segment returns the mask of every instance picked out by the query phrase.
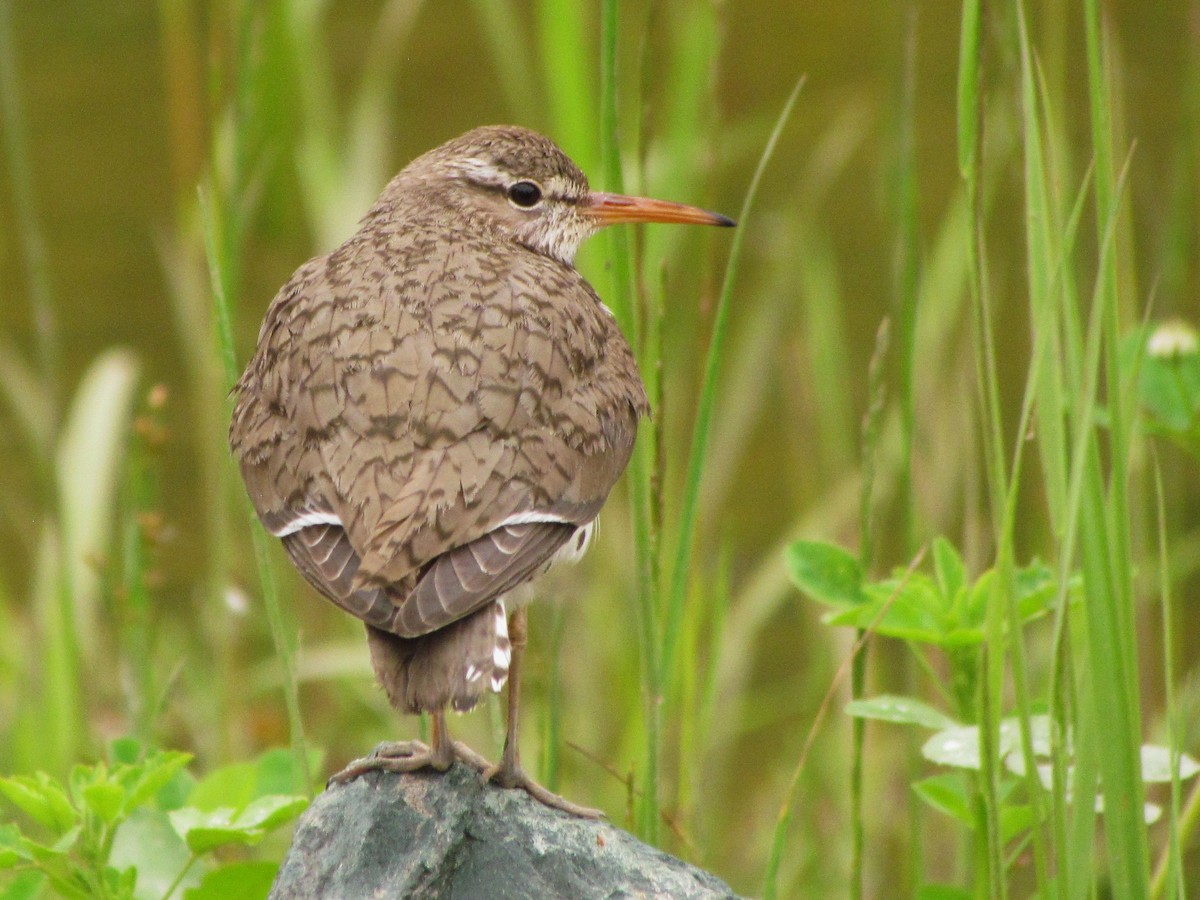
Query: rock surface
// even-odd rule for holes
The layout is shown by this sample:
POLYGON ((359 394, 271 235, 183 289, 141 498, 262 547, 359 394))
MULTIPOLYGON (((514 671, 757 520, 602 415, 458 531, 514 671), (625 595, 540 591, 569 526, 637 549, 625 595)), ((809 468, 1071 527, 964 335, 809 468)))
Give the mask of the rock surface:
POLYGON ((271 900, 386 898, 454 898, 458 900, 524 900, 528 898, 732 898, 737 896, 717 878, 639 841, 609 823, 576 818, 533 801, 525 792, 482 785, 475 771, 457 765, 446 773, 372 773, 321 794, 298 822, 291 847, 270 894, 271 900))

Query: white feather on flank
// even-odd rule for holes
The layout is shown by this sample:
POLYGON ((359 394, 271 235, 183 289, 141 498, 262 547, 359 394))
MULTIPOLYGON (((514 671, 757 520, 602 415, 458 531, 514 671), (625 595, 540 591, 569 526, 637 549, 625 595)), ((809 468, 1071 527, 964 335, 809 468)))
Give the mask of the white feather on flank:
POLYGON ((494 692, 499 692, 503 687, 507 679, 511 661, 512 647, 507 628, 507 616, 504 600, 497 600, 494 607, 496 636, 493 648, 493 668, 491 680, 491 687, 494 692))
POLYGON ((281 538, 294 533, 306 527, 321 525, 335 525, 342 528, 342 521, 334 513, 319 511, 303 512, 296 517, 287 521, 283 526, 271 532, 273 536, 281 538))
POLYGON ((550 513, 535 511, 527 511, 511 515, 499 523, 496 527, 498 528, 516 525, 539 523, 553 523, 570 524, 567 520, 560 516, 550 513))
POLYGON ((586 553, 597 530, 598 519, 593 519, 592 521, 578 529, 569 539, 554 555, 551 559, 551 565, 556 565, 560 563, 572 563, 577 561, 586 553))
MULTIPOLYGON (((548 561, 544 571, 557 564, 575 562, 586 553, 597 530, 598 519, 594 519, 578 529, 572 536, 548 561)), ((513 514, 498 524, 497 528, 527 524, 540 523, 575 524, 560 516, 550 513, 535 511, 527 511, 513 514)))

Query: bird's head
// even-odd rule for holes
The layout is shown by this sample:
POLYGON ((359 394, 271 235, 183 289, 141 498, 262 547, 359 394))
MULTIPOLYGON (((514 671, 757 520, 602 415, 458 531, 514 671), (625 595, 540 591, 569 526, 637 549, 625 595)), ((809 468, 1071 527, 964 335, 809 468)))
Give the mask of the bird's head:
POLYGON ((431 215, 445 214, 447 221, 513 241, 570 265, 581 243, 603 226, 627 222, 687 223, 732 226, 735 222, 719 214, 672 202, 591 191, 585 174, 554 142, 537 132, 514 126, 488 126, 473 130, 415 159, 390 184, 380 201, 414 203, 431 215))

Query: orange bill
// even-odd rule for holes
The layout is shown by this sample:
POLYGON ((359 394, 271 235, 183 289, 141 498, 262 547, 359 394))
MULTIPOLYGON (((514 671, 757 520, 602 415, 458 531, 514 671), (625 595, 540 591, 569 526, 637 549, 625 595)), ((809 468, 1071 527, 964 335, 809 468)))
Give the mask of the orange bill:
POLYGON ((731 228, 737 223, 723 215, 691 206, 667 201, 601 192, 591 192, 588 197, 582 213, 596 220, 602 225, 647 222, 713 225, 731 228))

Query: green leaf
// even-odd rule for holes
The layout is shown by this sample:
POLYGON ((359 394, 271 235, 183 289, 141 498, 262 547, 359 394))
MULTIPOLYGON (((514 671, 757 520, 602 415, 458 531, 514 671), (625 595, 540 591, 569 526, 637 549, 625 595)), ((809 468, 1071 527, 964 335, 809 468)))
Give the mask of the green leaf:
POLYGON ((254 829, 243 829, 232 824, 237 812, 229 808, 221 808, 214 810, 203 810, 193 807, 186 807, 167 814, 171 825, 185 842, 192 853, 199 855, 229 844, 240 844, 251 845, 261 840, 265 833, 254 829))
POLYGON ((87 787, 107 778, 107 766, 101 761, 92 767, 81 763, 75 764, 68 775, 67 784, 69 795, 75 806, 82 810, 86 807, 84 792, 87 787))
POLYGON ((145 803, 160 792, 192 759, 192 754, 176 751, 159 751, 146 758, 139 766, 131 767, 130 772, 132 776, 126 808, 127 813, 145 803))
POLYGON ((47 875, 56 891, 62 896, 84 900, 90 900, 91 895, 79 875, 77 866, 71 858, 69 851, 82 830, 77 826, 69 831, 51 848, 27 839, 23 840, 24 846, 37 866, 47 875))
POLYGON ((238 827, 259 829, 269 831, 289 821, 299 815, 308 806, 308 799, 299 796, 273 795, 258 798, 247 806, 236 819, 238 827))
MULTIPOLYGON (((263 752, 255 762, 256 776, 255 797, 275 795, 301 795, 307 792, 308 786, 303 783, 302 777, 296 770, 296 758, 291 749, 277 748, 263 752)), ((314 750, 310 755, 310 772, 318 769, 318 753, 314 750)))
POLYGON ((267 897, 277 872, 277 866, 273 863, 257 861, 233 863, 210 872, 197 887, 185 891, 184 900, 263 900, 267 897))
POLYGON ((829 624, 850 626, 867 629, 873 627, 876 633, 898 639, 945 647, 978 645, 982 640, 982 631, 978 628, 963 628, 952 608, 948 608, 934 581, 926 575, 915 573, 905 579, 891 579, 864 587, 864 594, 870 599, 867 604, 841 610, 826 617, 829 624))
POLYGON ((973 830, 976 824, 971 805, 966 778, 959 773, 945 773, 920 780, 912 784, 913 791, 930 807, 947 815, 973 830))
POLYGON ((71 804, 64 790, 44 773, 39 772, 35 777, 15 776, 0 778, 0 791, 10 802, 56 835, 63 834, 80 820, 79 814, 71 804))
POLYGON ((952 615, 949 604, 933 579, 921 573, 913 573, 904 578, 893 578, 871 587, 870 593, 879 598, 881 604, 890 602, 879 629, 880 633, 893 634, 898 637, 909 635, 924 635, 923 642, 940 643, 958 630, 958 623, 952 615))
POLYGON ((181 808, 188 804, 188 799, 198 783, 196 778, 185 768, 178 770, 166 784, 156 793, 155 804, 158 809, 165 811, 181 808))
POLYGON ((253 763, 237 763, 218 768, 202 779, 196 784, 187 800, 188 807, 206 811, 213 811, 224 809, 238 810, 243 808, 255 798, 258 773, 253 763))
POLYGON ((16 874, 4 889, 0 893, 0 900, 32 900, 43 895, 43 889, 46 879, 44 874, 36 870, 31 869, 16 874))
POLYGON ((988 570, 979 577, 967 590, 964 607, 960 614, 960 619, 964 624, 982 629, 986 620, 987 608, 991 590, 991 583, 994 578, 994 570, 988 570))
POLYGON ((1033 812, 1030 806, 1026 804, 1009 804, 1004 805, 1000 810, 999 818, 1000 822, 1000 832, 1002 840, 1007 843, 1030 829, 1034 822, 1033 812))
POLYGON ((261 797, 251 803, 240 813, 228 807, 206 810, 188 807, 168 813, 172 825, 193 853, 201 854, 228 844, 254 845, 269 831, 298 815, 308 805, 306 798, 290 796, 261 797))
POLYGON ((133 737, 121 737, 113 740, 109 745, 109 761, 113 766, 128 765, 132 766, 139 763, 143 754, 142 744, 133 737))
POLYGON ((118 782, 106 780, 84 786, 81 790, 82 798, 87 807, 93 811, 106 824, 114 824, 122 815, 127 792, 118 782))
POLYGON ((943 729, 955 727, 958 723, 941 712, 926 704, 913 698, 894 695, 881 695, 877 697, 850 701, 845 708, 846 713, 851 716, 903 724, 912 724, 935 729, 943 729))
POLYGON ((24 848, 24 841, 20 830, 15 824, 9 823, 0 824, 0 869, 10 868, 25 860, 30 858, 28 851, 24 848))
POLYGON ((933 542, 932 547, 935 571, 939 588, 948 604, 952 604, 961 591, 965 589, 967 583, 964 563, 956 548, 944 538, 938 537, 933 542))
POLYGON ((83 825, 76 825, 55 840, 52 845, 47 845, 22 835, 22 843, 32 859, 39 862, 56 859, 67 859, 71 850, 83 832, 83 825))
POLYGON ((1196 350, 1196 332, 1184 323, 1164 323, 1150 336, 1148 352, 1142 357, 1139 384, 1139 394, 1143 403, 1161 425, 1170 431, 1180 433, 1191 430, 1200 418, 1200 354, 1196 350), (1168 352, 1173 330, 1178 335, 1176 352, 1168 352), (1156 353, 1156 344, 1161 345, 1156 353))
POLYGON ((137 870, 131 867, 123 870, 118 869, 112 866, 107 866, 102 873, 109 892, 108 896, 122 900, 134 900, 135 889, 137 884, 137 870))
MULTIPOLYGON (((109 863, 120 869, 136 868, 138 885, 137 896, 148 900, 161 898, 190 860, 192 855, 181 838, 172 827, 165 812, 148 807, 131 810, 129 817, 117 828, 109 857, 109 863)), ((184 885, 197 885, 204 873, 193 868, 186 874, 184 885)))
POLYGON ((1018 611, 1022 622, 1029 622, 1050 611, 1058 592, 1058 584, 1051 569, 1040 561, 1035 560, 1027 566, 1016 571, 1014 580, 1018 604, 1018 611))
POLYGON ((60 846, 48 847, 22 836, 16 826, 0 824, 0 859, 13 861, 13 865, 32 863, 36 867, 15 874, 7 889, 0 891, 0 900, 15 900, 42 895, 43 882, 49 880, 56 896, 89 900, 89 894, 68 851, 78 836, 80 828, 72 828, 60 842, 60 846))
MULTIPOLYGON (((976 770, 981 768, 979 730, 977 726, 956 726, 936 733, 922 747, 922 754, 931 761, 945 765, 976 770)), ((1018 720, 1009 718, 1001 721, 998 745, 998 756, 1004 757, 1019 745, 1020 733, 1018 720)))
MULTIPOLYGON (((252 799, 273 795, 308 796, 311 785, 305 783, 305 773, 298 771, 297 758, 292 749, 277 748, 263 752, 253 763, 256 775, 252 799)), ((320 770, 323 757, 323 752, 312 747, 307 754, 309 772, 320 770)))
MULTIPOLYGON (((1035 757, 1047 759, 1052 755, 1051 734, 1051 719, 1047 714, 1030 716, 1028 724, 1031 746, 1035 757)), ((1010 772, 1022 777, 1026 771, 1025 760, 1019 744, 1019 719, 1007 719, 1002 724, 1002 730, 1009 727, 1016 738, 1005 758, 1005 763, 1010 772)), ((1048 789, 1052 786, 1052 766, 1048 763, 1037 765, 1040 782, 1048 789)), ((1069 733, 1065 737, 1065 749, 1068 754, 1072 751, 1069 733)))
POLYGON ((863 590, 863 576, 857 561, 851 554, 836 545, 807 541, 797 541, 788 547, 785 554, 787 564, 793 583, 802 591, 820 602, 835 606, 857 606, 868 602, 863 590))

